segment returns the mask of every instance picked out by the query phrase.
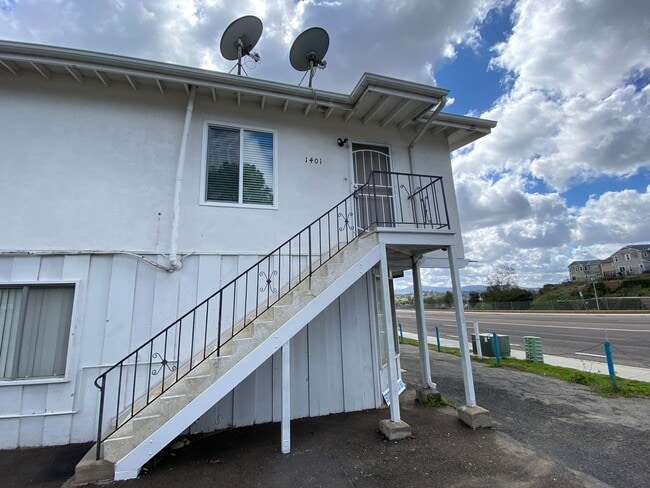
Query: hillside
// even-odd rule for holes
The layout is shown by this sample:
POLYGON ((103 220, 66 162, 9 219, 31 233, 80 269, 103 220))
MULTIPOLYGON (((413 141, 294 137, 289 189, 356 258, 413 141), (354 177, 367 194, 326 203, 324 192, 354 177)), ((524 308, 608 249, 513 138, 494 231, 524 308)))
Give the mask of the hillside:
MULTIPOLYGON (((596 291, 599 297, 650 297, 650 274, 647 273, 643 275, 596 282, 596 291)), ((536 302, 572 300, 577 300, 583 298, 594 298, 594 292, 593 284, 589 282, 569 282, 560 284, 547 284, 542 287, 533 301, 536 302), (582 297, 579 295, 582 291, 582 297)))

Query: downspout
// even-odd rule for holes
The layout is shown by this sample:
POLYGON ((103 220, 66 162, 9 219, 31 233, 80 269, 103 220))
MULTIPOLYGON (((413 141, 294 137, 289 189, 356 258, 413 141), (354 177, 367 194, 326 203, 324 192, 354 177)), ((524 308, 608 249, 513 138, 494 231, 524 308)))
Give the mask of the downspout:
MULTIPOLYGON (((437 386, 431 379, 428 344, 426 331, 422 292, 420 285, 419 264, 414 259, 412 272, 413 270, 414 292, 418 295, 415 297, 416 309, 416 314, 419 318, 418 322, 418 330, 423 337, 420 341, 424 341, 424 345, 420 344, 420 349, 422 365, 422 378, 425 386, 436 391, 437 386)), ((430 127, 436 117, 445 106, 447 98, 443 95, 433 112, 420 130, 410 144, 408 148, 409 165, 411 174, 415 174, 414 167, 414 148, 416 144, 423 136, 430 127)))
POLYGON ((192 118, 196 87, 192 85, 189 92, 180 149, 179 152, 175 182, 174 196, 172 214, 172 221, 169 258, 170 266, 170 272, 180 269, 183 263, 177 254, 180 217, 180 201, 184 168, 186 156, 186 150, 189 128, 192 118))
POLYGON ((430 127, 436 117, 444 107, 446 105, 447 97, 443 95, 440 99, 440 101, 433 112, 420 130, 410 144, 408 149, 410 172, 415 175, 414 166, 414 148, 416 144, 422 137, 430 127))

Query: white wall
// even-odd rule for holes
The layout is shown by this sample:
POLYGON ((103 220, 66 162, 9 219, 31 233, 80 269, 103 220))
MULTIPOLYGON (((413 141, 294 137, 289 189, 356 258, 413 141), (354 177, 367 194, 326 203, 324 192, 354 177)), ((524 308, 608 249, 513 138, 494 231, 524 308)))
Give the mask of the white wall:
MULTIPOLYGON (((54 77, 52 82, 30 75, 0 77, 0 144, 1 148, 0 206, 6 211, 3 231, 0 235, 0 250, 87 249, 168 252, 175 173, 187 99, 184 92, 161 93, 145 87, 136 92, 124 84, 105 87, 95 80, 85 80, 82 85, 69 78, 54 77)), ((412 129, 381 128, 374 121, 366 126, 357 121, 344 122, 339 114, 326 119, 315 108, 305 117, 301 107, 291 105, 287 113, 269 104, 261 111, 258 102, 243 98, 242 106, 223 96, 214 103, 206 91, 198 91, 189 135, 182 193, 179 247, 180 252, 266 253, 350 193, 348 148, 337 146, 336 138, 391 145, 393 170, 409 172, 407 146, 416 133, 412 129), (203 128, 207 121, 277 130, 278 164, 278 208, 259 210, 199 205, 203 128), (305 156, 322 158, 323 165, 305 164, 305 156)), ((417 169, 427 173, 451 177, 449 154, 445 139, 426 136, 417 147, 417 169)), ((457 223, 455 204, 449 210, 457 223)))
MULTIPOLYGON (((338 146, 335 139, 390 145, 393 170, 409 172, 407 145, 416 133, 352 121, 345 123, 339 115, 326 120, 315 109, 305 118, 301 107, 290 108, 287 113, 268 105, 264 111, 244 97, 242 107, 222 97, 215 103, 204 91, 198 94, 189 135, 181 207, 179 252, 194 254, 185 258, 182 270, 167 274, 129 255, 0 256, 0 284, 33 281, 77 281, 67 376, 62 382, 6 382, 0 385, 0 448, 88 441, 95 436, 98 394, 92 382, 102 368, 111 365, 247 267, 350 193, 350 150, 338 146), (204 122, 243 124, 277 131, 279 188, 277 209, 259 210, 198 205, 204 122), (323 165, 304 164, 305 156, 322 158, 323 165)), ((162 94, 149 88, 138 91, 117 84, 106 87, 90 79, 81 84, 55 76, 51 82, 31 75, 0 76, 0 203, 4 218, 0 238, 0 250, 124 250, 144 253, 166 265, 166 260, 155 255, 168 252, 174 180, 186 103, 185 93, 162 94)), ((380 404, 372 358, 367 292, 363 279, 293 340, 293 417, 374 407, 380 404), (312 347, 326 340, 326 349, 312 347)), ((191 428, 197 431, 277 418, 277 358, 271 359, 214 410, 191 428), (227 413, 230 405, 248 405, 235 415, 227 413)), ((417 145, 415 171, 444 176, 453 228, 458 224, 448 151, 445 140, 426 137, 417 145)))
MULTIPOLYGON (((171 274, 154 268, 141 260, 128 256, 87 256, 0 257, 0 283, 71 281, 78 282, 73 314, 67 376, 62 382, 12 381, 0 382, 0 448, 63 444, 93 440, 96 430, 98 391, 92 383, 102 370, 116 362, 248 266, 251 258, 226 255, 190 256, 181 271, 171 274)), ((294 418, 370 408, 381 405, 371 337, 370 305, 365 276, 332 304, 292 341, 292 414, 294 418)), ((245 425, 278 419, 279 388, 277 377, 280 359, 273 357, 193 427, 191 431, 203 431, 226 426, 245 425)))
MULTIPOLYGON (((363 277, 291 340, 291 418, 298 418, 375 408, 379 407, 382 402, 375 359, 376 353, 372 348, 371 334, 377 334, 372 329, 368 314, 371 306, 368 293, 369 277, 363 277)), ((190 426, 188 433, 210 432, 215 430, 281 420, 281 353, 278 352, 267 361, 214 407, 190 426)))

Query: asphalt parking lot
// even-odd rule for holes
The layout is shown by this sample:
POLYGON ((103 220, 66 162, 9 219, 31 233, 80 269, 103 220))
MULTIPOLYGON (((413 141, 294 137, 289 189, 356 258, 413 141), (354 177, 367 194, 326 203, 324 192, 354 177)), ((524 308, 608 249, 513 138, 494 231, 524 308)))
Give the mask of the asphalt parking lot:
MULTIPOLYGON (((648 439, 650 402, 644 399, 604 399, 593 395, 583 387, 511 370, 491 368, 475 362, 474 371, 478 403, 492 411, 495 428, 473 431, 459 422, 453 409, 424 407, 414 403, 414 392, 409 388, 402 396, 402 418, 412 426, 413 437, 399 442, 388 442, 377 430, 377 421, 390 417, 387 409, 332 415, 318 418, 297 420, 292 423, 292 452, 287 455, 281 455, 279 424, 268 424, 232 430, 192 440, 185 448, 175 451, 164 451, 145 468, 138 479, 115 484, 124 487, 247 486, 344 487, 437 487, 545 487, 550 486, 573 487, 639 487, 648 485, 650 443, 648 439)), ((5 487, 59 487, 70 477, 76 463, 89 446, 77 445, 48 448, 0 451, 0 469, 5 487)), ((446 398, 458 404, 463 402, 459 360, 455 356, 432 353, 431 363, 435 381, 446 398)), ((404 346, 402 352, 403 375, 408 384, 419 379, 416 347, 404 346)))

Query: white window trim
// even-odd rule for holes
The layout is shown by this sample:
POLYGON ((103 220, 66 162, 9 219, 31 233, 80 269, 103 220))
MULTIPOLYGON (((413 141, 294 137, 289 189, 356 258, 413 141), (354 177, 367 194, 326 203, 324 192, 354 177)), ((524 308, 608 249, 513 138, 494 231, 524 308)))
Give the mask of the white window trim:
POLYGON ((41 378, 27 379, 23 378, 14 380, 0 379, 0 387, 5 386, 22 386, 65 383, 70 382, 73 375, 71 370, 72 364, 73 346, 76 330, 76 325, 78 321, 79 306, 80 280, 44 281, 38 281, 23 280, 19 281, 1 281, 0 285, 12 287, 29 286, 57 286, 74 285, 74 289, 70 328, 68 340, 68 345, 66 353, 66 363, 64 375, 59 377, 41 378))
POLYGON ((204 120, 202 143, 199 200, 199 205, 213 207, 224 207, 246 209, 253 209, 276 210, 279 208, 278 174, 279 172, 278 147, 278 137, 277 130, 254 126, 229 122, 210 120, 204 120), (210 126, 270 133, 273 135, 273 168, 274 172, 273 181, 273 205, 266 205, 209 201, 206 197, 207 161, 208 131, 210 126))

